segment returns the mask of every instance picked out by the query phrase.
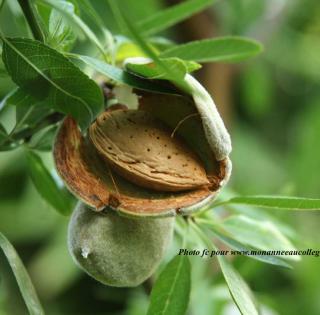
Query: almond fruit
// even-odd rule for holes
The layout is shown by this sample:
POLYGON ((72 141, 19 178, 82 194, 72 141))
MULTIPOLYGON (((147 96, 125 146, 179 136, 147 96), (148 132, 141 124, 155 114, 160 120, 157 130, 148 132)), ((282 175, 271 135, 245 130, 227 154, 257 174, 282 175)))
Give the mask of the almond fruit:
POLYGON ((128 180, 140 186, 160 191, 181 191, 193 189, 209 184, 204 167, 199 159, 181 140, 176 137, 171 137, 171 131, 151 114, 141 110, 114 110, 108 111, 99 116, 96 121, 92 124, 89 130, 90 139, 100 154, 111 166, 116 172, 128 180))
POLYGON ((119 215, 110 209, 102 213, 97 213, 93 211, 83 203, 79 203, 74 211, 69 224, 68 235, 68 246, 71 254, 76 263, 86 272, 97 280, 107 285, 118 287, 133 287, 138 285, 150 277, 161 261, 172 238, 174 223, 174 217, 164 218, 150 218, 130 219, 119 215))
MULTIPOLYGON (((186 93, 173 87, 173 93, 165 94, 141 90, 133 90, 138 102, 129 111, 126 104, 111 105, 107 111, 99 115, 90 127, 87 133, 81 133, 76 121, 71 117, 66 117, 57 134, 54 146, 54 158, 57 170, 66 185, 75 196, 96 211, 104 212, 104 209, 112 209, 129 216, 147 217, 151 216, 156 217, 173 216, 179 214, 185 215, 196 211, 211 203, 229 179, 232 165, 228 156, 231 149, 230 138, 217 111, 215 104, 203 87, 192 76, 186 76, 185 80, 190 87, 190 92, 186 93)), ((118 85, 118 91, 125 87, 118 85)), ((170 86, 170 81, 164 83, 170 86)))

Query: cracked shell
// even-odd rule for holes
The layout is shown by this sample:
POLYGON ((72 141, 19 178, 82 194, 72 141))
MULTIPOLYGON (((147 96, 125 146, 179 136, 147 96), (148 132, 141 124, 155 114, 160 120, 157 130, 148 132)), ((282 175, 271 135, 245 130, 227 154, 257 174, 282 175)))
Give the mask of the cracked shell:
POLYGON ((165 192, 168 191, 180 191, 194 189, 210 184, 206 176, 206 173, 201 162, 195 154, 177 137, 173 137, 169 131, 159 119, 155 119, 152 114, 141 110, 109 110, 99 116, 91 126, 89 131, 90 137, 95 147, 103 158, 109 163, 110 167, 123 177, 139 186, 165 192))
MULTIPOLYGON (((105 153, 108 147, 100 146, 91 134, 83 136, 76 123, 71 117, 67 117, 62 124, 56 138, 54 149, 54 157, 57 170, 69 189, 81 200, 95 210, 100 211, 108 207, 130 216, 170 216, 178 214, 187 214, 198 210, 212 201, 227 182, 231 171, 231 163, 228 156, 231 150, 231 144, 229 135, 226 130, 213 101, 205 89, 191 76, 187 75, 185 80, 192 90, 189 95, 179 91, 175 94, 160 94, 138 90, 134 91, 139 101, 138 107, 134 109, 148 114, 165 126, 170 131, 168 132, 181 140, 199 163, 200 184, 183 189, 179 187, 175 190, 176 182, 172 186, 169 179, 163 186, 163 178, 160 186, 156 183, 138 177, 134 177, 132 169, 128 171, 121 166, 119 170, 105 153)), ((101 121, 106 113, 102 113, 93 124, 90 130, 101 128, 101 121)), ((146 155, 143 156, 143 163, 147 161, 146 155)), ((167 164, 159 166, 169 167, 171 165, 167 164)), ((181 175, 181 171, 177 170, 177 174, 181 175)), ((167 154, 161 157, 167 158, 167 154)))

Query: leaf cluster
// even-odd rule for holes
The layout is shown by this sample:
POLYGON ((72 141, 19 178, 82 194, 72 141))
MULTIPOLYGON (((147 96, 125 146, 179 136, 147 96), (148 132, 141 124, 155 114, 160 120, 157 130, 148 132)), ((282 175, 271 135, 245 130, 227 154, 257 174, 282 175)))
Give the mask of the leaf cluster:
MULTIPOLYGON (((135 23, 128 13, 131 7, 120 6, 119 1, 109 0, 108 5, 121 31, 121 35, 112 33, 89 1, 37 0, 33 1, 19 1, 32 34, 31 38, 7 36, 0 30, 2 62, 6 70, 1 75, 10 77, 16 86, 0 103, 0 113, 10 106, 16 110, 16 124, 8 131, 4 124, 0 123, 0 152, 24 147, 30 177, 41 196, 62 215, 70 215, 73 201, 48 170, 39 155, 39 151, 50 151, 57 126, 66 114, 76 119, 83 133, 107 104, 99 79, 114 85, 126 85, 132 88, 161 93, 180 93, 188 90, 183 79, 185 75, 199 69, 201 63, 214 62, 239 62, 254 56, 262 51, 262 45, 253 40, 241 37, 229 37, 214 38, 177 45, 164 37, 154 36, 213 4, 213 0, 186 0, 135 23), (153 67, 130 64, 124 69, 123 60, 129 57, 143 57, 151 59, 153 67), (87 49, 80 52, 76 48, 84 42, 87 49), (162 81, 171 81, 171 85, 161 84, 162 81)), ((209 249, 216 249, 221 243, 235 250, 244 251, 255 249, 268 250, 275 244, 284 249, 294 249, 293 245, 278 223, 270 220, 259 221, 242 214, 238 205, 285 210, 320 210, 320 201, 312 199, 266 196, 233 197, 232 199, 217 202, 188 220, 187 224, 180 220, 184 232, 188 225, 201 242, 209 249), (222 219, 213 209, 227 209, 232 215, 222 219)), ((191 286, 191 266, 187 257, 177 255, 165 268, 156 281, 151 296, 148 314, 185 314, 189 302, 191 286)), ((242 315, 259 315, 259 308, 249 288, 240 275, 224 257, 218 257, 218 262, 231 294, 242 315)), ((6 238, 0 233, 0 245, 12 267, 30 314, 44 314, 31 283, 19 258, 6 238)), ((249 256, 269 264, 290 268, 290 262, 281 256, 249 256)))

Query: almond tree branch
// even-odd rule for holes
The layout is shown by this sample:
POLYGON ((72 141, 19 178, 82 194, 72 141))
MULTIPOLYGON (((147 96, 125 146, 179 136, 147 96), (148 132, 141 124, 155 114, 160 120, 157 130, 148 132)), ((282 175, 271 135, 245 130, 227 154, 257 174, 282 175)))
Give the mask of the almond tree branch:
POLYGON ((44 42, 44 35, 41 29, 38 19, 35 7, 31 0, 18 0, 19 3, 26 19, 34 37, 37 40, 44 42))

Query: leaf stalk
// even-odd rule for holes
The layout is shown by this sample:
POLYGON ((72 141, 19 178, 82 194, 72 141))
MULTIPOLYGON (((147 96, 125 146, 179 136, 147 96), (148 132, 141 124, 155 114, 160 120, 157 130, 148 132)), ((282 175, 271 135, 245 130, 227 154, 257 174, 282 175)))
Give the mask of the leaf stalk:
POLYGON ((33 35, 35 39, 44 42, 44 35, 41 29, 36 10, 33 3, 32 4, 32 0, 18 0, 19 3, 25 17, 33 35))

